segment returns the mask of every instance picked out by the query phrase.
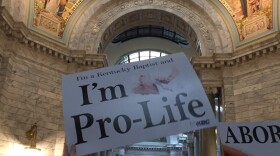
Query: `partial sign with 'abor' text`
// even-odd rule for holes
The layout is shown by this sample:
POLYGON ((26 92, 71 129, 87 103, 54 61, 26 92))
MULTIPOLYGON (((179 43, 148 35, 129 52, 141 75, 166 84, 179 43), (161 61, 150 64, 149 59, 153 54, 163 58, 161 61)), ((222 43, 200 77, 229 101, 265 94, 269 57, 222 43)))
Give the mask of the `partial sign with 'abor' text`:
POLYGON ((280 140, 280 121, 272 121, 270 122, 235 122, 237 123, 230 122, 226 123, 226 122, 218 124, 218 130, 225 156, 226 155, 233 156, 279 156, 280 150, 279 146, 280 140))

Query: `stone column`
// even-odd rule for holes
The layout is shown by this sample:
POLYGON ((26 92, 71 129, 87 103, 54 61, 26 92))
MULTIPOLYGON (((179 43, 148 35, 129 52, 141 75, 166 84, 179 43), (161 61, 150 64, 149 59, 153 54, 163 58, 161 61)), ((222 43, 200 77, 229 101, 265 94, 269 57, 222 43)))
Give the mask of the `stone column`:
MULTIPOLYGON (((201 138, 200 145, 200 150, 201 156, 216 156, 216 138, 215 129, 217 128, 213 127, 215 128, 208 128, 200 130, 200 140, 201 138)), ((217 94, 217 88, 213 87, 205 87, 205 90, 211 105, 214 112, 215 105, 214 102, 215 95, 217 94)))
POLYGON ((188 132, 187 135, 188 136, 187 139, 187 146, 188 156, 194 156, 194 132, 188 132))
POLYGON ((194 156, 199 156, 199 142, 200 138, 199 140, 199 135, 198 131, 195 131, 194 134, 194 156))
MULTIPOLYGON (((178 142, 177 135, 170 135, 172 136, 168 136, 167 139, 167 145, 171 147, 174 147, 177 143, 178 145, 178 142)), ((169 148, 169 155, 172 156, 176 155, 176 150, 172 149, 174 148, 169 148)))
MULTIPOLYGON (((217 122, 220 122, 221 120, 221 114, 222 110, 223 110, 219 101, 222 101, 218 99, 220 98, 219 97, 215 97, 215 110, 217 122)), ((216 132, 217 146, 216 150, 217 152, 217 156, 221 156, 221 146, 220 142, 221 143, 219 138, 218 135, 218 131, 216 128, 215 134, 216 132)))

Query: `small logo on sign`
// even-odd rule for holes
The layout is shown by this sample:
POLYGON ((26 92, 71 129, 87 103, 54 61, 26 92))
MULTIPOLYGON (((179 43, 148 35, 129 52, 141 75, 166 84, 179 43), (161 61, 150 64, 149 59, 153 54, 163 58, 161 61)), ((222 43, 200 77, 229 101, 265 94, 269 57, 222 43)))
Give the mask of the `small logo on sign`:
POLYGON ((209 119, 205 120, 197 121, 196 124, 197 127, 202 126, 204 126, 210 124, 210 120, 209 119))

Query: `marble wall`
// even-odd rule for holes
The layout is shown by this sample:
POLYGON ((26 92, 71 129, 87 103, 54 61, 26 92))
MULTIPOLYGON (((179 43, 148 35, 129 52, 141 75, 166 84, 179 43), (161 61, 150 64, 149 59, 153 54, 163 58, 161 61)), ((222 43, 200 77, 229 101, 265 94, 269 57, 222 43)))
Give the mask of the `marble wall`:
POLYGON ((278 51, 277 53, 273 53, 262 58, 258 58, 254 60, 232 68, 233 78, 233 101, 235 116, 235 121, 249 121, 247 122, 256 121, 263 121, 280 120, 280 62, 279 64, 280 55, 278 51))
POLYGON ((4 31, 0 31, 0 83, 1 87, 0 92, 0 150, 0 155, 7 156, 11 152, 21 151, 24 147, 28 147, 30 143, 25 136, 25 132, 30 129, 31 126, 36 122, 38 127, 37 132, 37 148, 43 149, 42 150, 43 155, 61 156, 64 146, 65 137, 63 121, 62 109, 61 78, 64 74, 76 72, 83 69, 79 67, 76 63, 68 63, 57 58, 44 53, 39 52, 39 50, 19 43, 4 35, 4 31))
POLYGON ((220 56, 212 57, 208 57, 211 59, 201 58, 199 59, 206 64, 201 64, 193 57, 193 64, 205 88, 205 89, 221 87, 222 91, 222 105, 224 109, 223 115, 222 117, 223 121, 253 122, 254 121, 266 121, 279 120, 280 116, 279 109, 280 111, 280 65, 279 61, 280 57, 279 49, 271 48, 271 52, 264 51, 262 54, 257 50, 256 55, 250 54, 247 56, 243 56, 239 58, 225 57, 218 58, 220 56), (211 62, 216 59, 216 63, 211 62), (227 62, 223 60, 227 58, 227 62))

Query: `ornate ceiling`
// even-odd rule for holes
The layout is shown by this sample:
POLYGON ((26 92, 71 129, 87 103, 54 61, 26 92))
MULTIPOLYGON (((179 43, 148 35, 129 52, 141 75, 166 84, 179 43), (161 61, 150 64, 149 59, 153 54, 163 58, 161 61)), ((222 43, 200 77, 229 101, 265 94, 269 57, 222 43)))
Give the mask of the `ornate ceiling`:
POLYGON ((41 30, 58 37, 61 38, 63 37, 66 25, 67 25, 69 20, 76 10, 81 4, 84 0, 33 0, 32 5, 29 16, 33 19, 30 21, 32 26, 39 28, 41 30))
POLYGON ((273 29, 273 15, 272 0, 220 0, 220 1, 229 13, 231 16, 233 20, 238 31, 240 41, 241 40, 243 40, 259 33, 262 32, 273 29))
POLYGON ((104 49, 111 40, 120 33, 125 30, 138 25, 149 24, 164 26, 177 31, 184 35, 193 45, 199 40, 202 44, 202 50, 204 55, 211 55, 214 53, 227 53, 232 52, 237 48, 259 39, 263 37, 278 31, 278 0, 175 0, 28 0, 2 0, 2 4, 9 12, 13 17, 15 21, 22 22, 31 30, 45 38, 53 41, 73 50, 86 50, 87 53, 102 53, 104 49))

